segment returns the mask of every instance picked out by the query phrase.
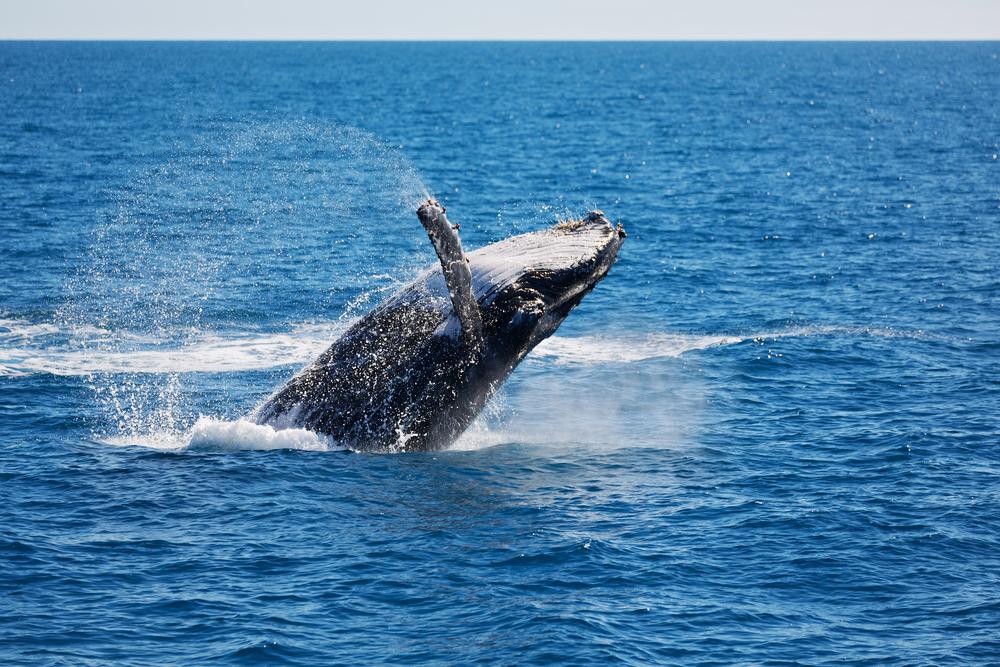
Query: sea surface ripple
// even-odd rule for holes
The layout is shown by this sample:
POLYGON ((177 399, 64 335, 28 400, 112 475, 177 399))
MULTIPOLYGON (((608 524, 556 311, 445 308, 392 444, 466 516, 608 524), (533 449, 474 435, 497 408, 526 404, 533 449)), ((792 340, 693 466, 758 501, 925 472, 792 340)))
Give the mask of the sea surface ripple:
POLYGON ((0 665, 406 664, 1000 665, 1000 265, 1000 46, 991 43, 255 43, 0 42, 0 614, 0 665), (470 249, 598 208, 629 233, 617 264, 560 329, 521 365, 481 419, 448 451, 405 455, 359 454, 305 431, 273 432, 242 419, 355 321, 435 260, 413 210, 428 195, 441 199, 470 249))

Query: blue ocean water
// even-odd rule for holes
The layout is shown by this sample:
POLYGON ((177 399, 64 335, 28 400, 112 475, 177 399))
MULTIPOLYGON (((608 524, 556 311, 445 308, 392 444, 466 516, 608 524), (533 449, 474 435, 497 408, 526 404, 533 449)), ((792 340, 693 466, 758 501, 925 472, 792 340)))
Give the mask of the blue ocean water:
POLYGON ((988 43, 0 43, 0 663, 7 665, 400 664, 954 665, 1000 664, 1000 232, 1000 45, 988 43), (450 451, 386 456, 333 450, 303 434, 273 440, 243 429, 239 420, 362 315, 436 259, 413 210, 428 194, 440 199, 472 248, 597 208, 629 233, 611 274, 519 368, 480 420, 450 451))

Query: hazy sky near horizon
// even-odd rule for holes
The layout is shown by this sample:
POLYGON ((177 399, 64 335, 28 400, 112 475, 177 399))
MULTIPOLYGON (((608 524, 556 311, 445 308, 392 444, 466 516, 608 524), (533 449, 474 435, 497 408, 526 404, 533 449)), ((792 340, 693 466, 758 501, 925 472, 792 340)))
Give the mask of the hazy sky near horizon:
POLYGON ((306 0, 63 0, 0 0, 0 39, 271 40, 1000 40, 1000 0, 830 0, 822 3, 805 0, 704 0, 697 2, 638 0, 507 0, 503 2, 428 0, 418 3, 395 0, 334 1, 306 0))

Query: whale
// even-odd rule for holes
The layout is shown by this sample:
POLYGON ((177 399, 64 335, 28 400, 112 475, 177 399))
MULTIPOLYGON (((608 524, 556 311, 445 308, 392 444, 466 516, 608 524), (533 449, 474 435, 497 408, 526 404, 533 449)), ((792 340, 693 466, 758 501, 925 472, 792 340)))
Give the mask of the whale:
POLYGON ((606 277, 626 236, 621 224, 613 226, 601 211, 591 211, 577 220, 562 221, 545 230, 518 235, 465 253, 458 236, 458 226, 448 222, 444 207, 430 199, 416 211, 438 255, 438 262, 360 319, 315 360, 264 401, 249 417, 250 421, 277 429, 298 428, 316 432, 339 446, 357 451, 397 453, 442 450, 451 445, 469 426, 516 367, 537 344, 554 333, 572 310, 606 277))

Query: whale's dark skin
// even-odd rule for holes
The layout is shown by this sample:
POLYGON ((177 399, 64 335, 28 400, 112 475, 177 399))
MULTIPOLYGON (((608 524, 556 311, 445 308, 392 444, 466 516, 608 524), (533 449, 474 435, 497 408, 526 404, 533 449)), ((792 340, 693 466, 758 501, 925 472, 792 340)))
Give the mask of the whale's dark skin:
MULTIPOLYGON (((513 237, 463 255, 457 237, 444 243, 439 232, 435 246, 444 265, 450 260, 452 269, 462 268, 457 262, 466 260, 472 282, 463 289, 452 272, 446 287, 441 265, 430 269, 356 323, 319 358, 293 378, 254 412, 251 420, 279 428, 304 428, 330 437, 339 444, 356 450, 393 452, 438 450, 448 447, 480 413, 492 395, 533 347, 552 334, 573 308, 603 279, 614 262, 625 234, 595 210, 579 221, 560 223, 549 230, 513 237)), ((439 217, 448 222, 436 201, 421 206, 421 219, 434 242, 436 235, 426 219, 439 217)))

